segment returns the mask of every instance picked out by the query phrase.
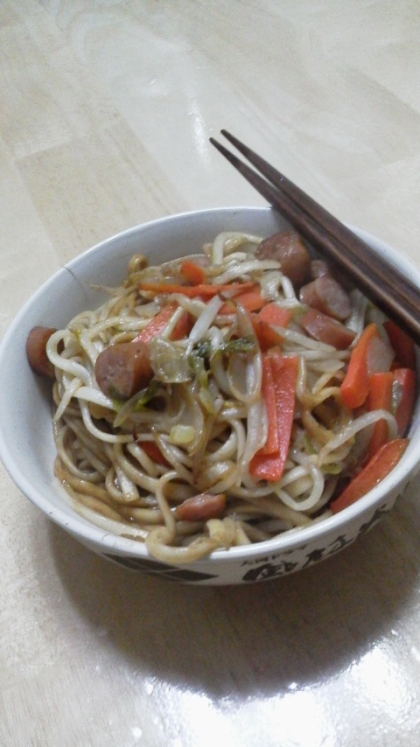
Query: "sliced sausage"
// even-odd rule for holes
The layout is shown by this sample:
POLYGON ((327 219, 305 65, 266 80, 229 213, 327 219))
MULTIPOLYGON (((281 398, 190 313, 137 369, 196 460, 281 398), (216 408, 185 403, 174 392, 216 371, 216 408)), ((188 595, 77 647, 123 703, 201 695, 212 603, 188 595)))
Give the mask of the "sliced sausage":
POLYGON ((281 272, 290 279, 293 285, 298 288, 303 284, 309 281, 311 276, 310 271, 311 258, 299 234, 293 231, 277 233, 266 239, 261 242, 256 251, 256 255, 258 259, 272 259, 278 261, 280 265, 281 272))
POLYGON ((95 364, 95 374, 98 385, 105 395, 117 400, 124 400, 129 398, 141 389, 147 386, 153 375, 151 364, 148 344, 142 341, 111 345, 100 353, 95 364))
POLYGON ((325 314, 339 320, 344 320, 349 316, 352 310, 351 300, 348 294, 340 284, 331 277, 325 275, 314 280, 301 288, 299 296, 302 303, 317 309, 325 314))
POLYGON ((224 494, 217 494, 215 495, 203 493, 187 499, 184 502, 177 506, 174 512, 177 519, 186 521, 199 522, 203 522, 213 518, 217 518, 222 515, 226 505, 226 498, 224 494))
POLYGON ((49 339, 57 329, 40 326, 35 326, 29 332, 26 343, 26 353, 29 365, 38 374, 51 378, 55 378, 54 366, 48 358, 46 352, 46 346, 49 339))
POLYGON ((310 308, 301 319, 301 324, 308 334, 313 338, 317 340, 333 346, 339 350, 347 349, 355 337, 355 332, 345 327, 342 323, 314 308, 310 308))
POLYGON ((311 261, 310 267, 311 275, 312 279, 314 280, 319 277, 328 276, 332 275, 330 267, 326 261, 322 259, 315 259, 311 261))
POLYGON ((345 272, 342 267, 337 264, 334 260, 330 259, 327 260, 320 258, 311 260, 311 278, 316 279, 317 277, 328 276, 333 278, 347 291, 351 290, 354 286, 354 284, 345 272))

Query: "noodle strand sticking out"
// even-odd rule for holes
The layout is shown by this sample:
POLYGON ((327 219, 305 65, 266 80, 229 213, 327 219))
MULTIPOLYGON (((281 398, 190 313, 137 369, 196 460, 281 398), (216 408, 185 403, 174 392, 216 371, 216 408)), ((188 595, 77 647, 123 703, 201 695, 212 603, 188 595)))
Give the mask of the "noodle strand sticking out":
MULTIPOLYGON (((405 434, 410 381, 387 334, 387 321, 357 290, 347 292, 330 275, 324 263, 313 261, 299 236, 292 232, 264 240, 252 235, 225 232, 203 247, 203 253, 152 266, 139 254, 130 262, 126 280, 120 287, 109 289, 109 300, 95 311, 85 311, 70 321, 65 330, 47 330, 45 348, 36 352, 54 372, 54 429, 57 452, 55 472, 79 512, 105 530, 145 543, 151 555, 167 563, 190 563, 216 550, 267 540, 332 515, 329 506, 366 464, 366 455, 405 434), (365 394, 359 403, 359 385, 364 387, 365 394), (370 343, 361 335, 368 326, 370 343), (376 390, 369 385, 374 374, 376 390), (321 264, 324 278, 318 282, 321 264)), ((32 348, 28 337, 28 359, 35 370, 41 371, 32 348)))

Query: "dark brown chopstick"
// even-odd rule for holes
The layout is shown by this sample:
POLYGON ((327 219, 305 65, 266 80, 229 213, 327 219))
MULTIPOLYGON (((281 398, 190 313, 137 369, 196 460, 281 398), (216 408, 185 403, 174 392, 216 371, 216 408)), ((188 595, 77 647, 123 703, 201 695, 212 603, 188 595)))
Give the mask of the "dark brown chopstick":
POLYGON ((252 169, 224 146, 212 137, 210 141, 271 205, 278 209, 291 224, 318 250, 342 269, 359 289, 386 314, 411 336, 414 341, 420 345, 420 289, 385 259, 374 252, 367 244, 271 165, 226 130, 220 131, 237 149, 265 178, 252 169))

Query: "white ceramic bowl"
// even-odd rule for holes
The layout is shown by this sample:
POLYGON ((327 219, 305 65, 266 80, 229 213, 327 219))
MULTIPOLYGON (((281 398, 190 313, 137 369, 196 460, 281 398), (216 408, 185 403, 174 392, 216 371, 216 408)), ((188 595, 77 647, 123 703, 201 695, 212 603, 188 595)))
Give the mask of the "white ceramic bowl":
MULTIPOLYGON (((30 328, 37 324, 60 328, 81 310, 97 306, 104 300, 99 292, 89 289, 89 284, 117 285, 124 277, 128 260, 135 251, 148 255, 155 264, 177 255, 197 252, 204 242, 212 241, 219 231, 240 230, 266 237, 287 225, 278 213, 268 208, 224 208, 177 215, 132 228, 92 248, 61 269, 36 292, 23 307, 8 330, 0 346, 0 456, 12 478, 23 493, 52 520, 93 551, 128 568, 184 582, 207 584, 236 584, 269 579, 305 568, 336 553, 377 522, 381 515, 389 510, 416 472, 420 462, 420 412, 417 406, 410 434, 411 442, 400 462, 388 477, 367 495, 349 508, 322 522, 271 541, 214 553, 211 557, 183 566, 167 566, 151 558, 142 544, 107 533, 80 517, 66 501, 52 473, 55 450, 52 431, 50 388, 29 370, 25 353, 25 341, 30 328)), ((420 273, 394 251, 377 240, 357 231, 373 248, 406 273, 420 286, 420 273)))

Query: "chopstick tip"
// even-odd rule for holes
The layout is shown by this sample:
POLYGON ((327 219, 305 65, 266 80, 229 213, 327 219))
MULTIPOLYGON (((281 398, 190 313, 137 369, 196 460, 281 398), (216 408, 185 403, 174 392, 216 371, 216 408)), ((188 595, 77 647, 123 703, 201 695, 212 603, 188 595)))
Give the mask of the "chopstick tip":
POLYGON ((241 143, 240 142, 240 141, 231 134, 227 129, 223 128, 220 132, 226 139, 234 145, 241 143))
POLYGON ((228 158, 232 155, 227 150, 224 146, 213 137, 209 137, 209 142, 224 155, 228 158))

